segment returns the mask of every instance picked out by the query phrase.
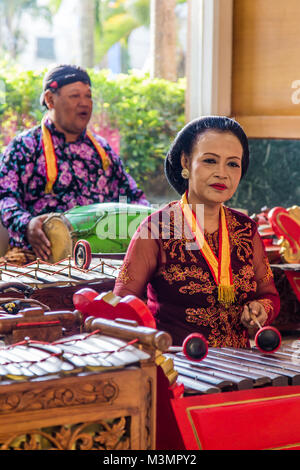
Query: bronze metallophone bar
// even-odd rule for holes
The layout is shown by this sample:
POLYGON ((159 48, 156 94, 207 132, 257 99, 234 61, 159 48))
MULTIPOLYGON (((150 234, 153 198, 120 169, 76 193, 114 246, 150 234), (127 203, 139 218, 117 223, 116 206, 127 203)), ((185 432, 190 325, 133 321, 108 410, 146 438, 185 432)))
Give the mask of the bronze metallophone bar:
POLYGON ((181 351, 175 354, 168 353, 167 356, 172 358, 174 363, 174 368, 178 373, 178 382, 184 383, 185 389, 185 394, 209 394, 229 391, 240 390, 269 386, 300 385, 300 375, 299 342, 296 347, 288 346, 283 347, 275 353, 269 354, 263 354, 258 349, 209 348, 208 355, 200 362, 188 360, 181 351))
MULTIPOLYGON (((43 303, 53 309, 73 309, 73 295, 79 288, 89 287, 93 288, 99 292, 106 292, 113 289, 116 277, 122 261, 111 259, 93 261, 89 269, 85 270, 79 268, 75 266, 73 261, 71 257, 58 263, 54 264, 49 263, 39 260, 24 266, 16 266, 5 263, 0 263, 0 279, 1 283, 22 283, 31 288, 32 292, 30 298, 43 303)), ((15 297, 23 298, 23 293, 15 292, 15 297)), ((2 297, 7 297, 7 293, 0 293, 0 302, 2 297)))
POLYGON ((156 344, 170 346, 169 335, 152 329, 137 327, 101 319, 95 319, 95 324, 89 320, 89 331, 61 338, 50 343, 25 339, 16 344, 0 347, 0 450, 16 449, 25 450, 53 449, 58 450, 135 450, 154 449, 156 440, 156 392, 157 370, 155 359, 161 352, 156 349, 156 344))

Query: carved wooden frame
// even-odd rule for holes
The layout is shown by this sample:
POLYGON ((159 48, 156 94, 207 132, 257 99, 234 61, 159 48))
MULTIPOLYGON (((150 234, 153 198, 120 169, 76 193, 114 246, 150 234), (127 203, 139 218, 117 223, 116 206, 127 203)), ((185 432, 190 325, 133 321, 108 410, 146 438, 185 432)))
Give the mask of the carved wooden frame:
POLYGON ((117 449, 150 450, 155 448, 156 430, 156 366, 153 364, 135 368, 99 373, 88 373, 61 378, 57 377, 42 381, 0 384, 0 450, 24 449, 89 450, 112 450, 117 449))

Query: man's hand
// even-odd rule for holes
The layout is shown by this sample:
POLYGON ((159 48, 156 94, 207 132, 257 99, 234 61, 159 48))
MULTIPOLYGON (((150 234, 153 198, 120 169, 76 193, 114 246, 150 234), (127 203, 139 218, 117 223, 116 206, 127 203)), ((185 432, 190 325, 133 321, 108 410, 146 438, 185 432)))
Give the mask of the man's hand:
POLYGON ((42 228, 44 220, 46 220, 49 214, 43 214, 45 215, 38 216, 31 219, 27 226, 27 239, 31 246, 34 252, 37 257, 43 259, 41 260, 47 261, 51 253, 51 245, 42 228))
POLYGON ((266 322, 268 317, 266 312, 263 306, 260 302, 256 301, 252 301, 245 305, 244 304, 244 309, 241 316, 241 321, 243 325, 247 328, 252 328, 256 325, 255 321, 251 318, 251 316, 256 317, 257 320, 261 326, 264 326, 265 322, 266 322))

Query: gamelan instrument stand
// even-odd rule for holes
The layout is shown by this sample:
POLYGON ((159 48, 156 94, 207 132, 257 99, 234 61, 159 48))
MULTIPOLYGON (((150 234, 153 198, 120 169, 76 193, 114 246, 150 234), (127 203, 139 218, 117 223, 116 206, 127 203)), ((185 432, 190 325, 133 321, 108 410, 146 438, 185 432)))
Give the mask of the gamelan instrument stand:
POLYGON ((8 285, 13 283, 13 289, 15 298, 24 298, 24 293, 21 286, 27 286, 31 293, 26 297, 38 301, 48 306, 52 309, 73 309, 73 295, 78 289, 90 286, 100 292, 105 292, 113 290, 116 278, 123 261, 112 259, 102 260, 98 263, 93 263, 88 269, 84 270, 75 266, 70 255, 68 258, 57 263, 52 264, 39 259, 25 266, 16 266, 5 262, 0 265, 0 305, 7 296, 4 291, 4 285, 6 290, 8 285))
MULTIPOLYGON (((60 311, 44 310, 41 304, 26 305, 31 291, 25 288, 26 297, 17 314, 0 311, 0 332, 3 342, 0 353, 0 449, 14 449, 143 450, 258 449, 299 448, 300 423, 295 417, 300 413, 300 340, 289 346, 270 347, 270 339, 251 349, 240 349, 228 347, 216 348, 208 347, 205 339, 198 334, 189 335, 179 349, 172 346, 172 337, 167 333, 156 329, 154 320, 144 303, 132 296, 121 299, 110 291, 100 293, 90 287, 77 290, 73 295, 74 309, 60 311), (268 352, 260 350, 267 345, 268 352), (281 418, 284 409, 284 426, 281 418)), ((262 335, 275 330, 265 327, 257 330, 262 335)))
POLYGON ((0 332, 5 343, 0 349, 0 450, 107 450, 154 450, 156 445, 157 360, 169 347, 172 341, 169 334, 149 327, 141 327, 134 321, 126 319, 111 320, 89 316, 85 321, 80 311, 44 312, 41 306, 21 310, 14 316, 3 311, 0 316, 0 332), (76 326, 77 332, 70 334, 76 326))
POLYGON ((273 272, 275 283, 281 299, 281 311, 274 324, 282 331, 291 332, 299 330, 300 324, 300 311, 299 307, 300 297, 300 207, 295 205, 287 209, 280 207, 275 207, 271 209, 265 209, 262 213, 257 215, 258 230, 262 238, 269 261, 273 272))

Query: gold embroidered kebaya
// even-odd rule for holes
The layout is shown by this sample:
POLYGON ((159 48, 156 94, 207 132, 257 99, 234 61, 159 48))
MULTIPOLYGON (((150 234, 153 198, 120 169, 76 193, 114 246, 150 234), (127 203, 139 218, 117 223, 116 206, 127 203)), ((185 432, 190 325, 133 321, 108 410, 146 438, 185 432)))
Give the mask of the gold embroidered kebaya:
POLYGON ((268 315, 272 312, 273 312, 273 307, 272 303, 270 299, 259 299, 258 302, 259 302, 263 305, 265 310, 268 315))
POLYGON ((186 309, 186 321, 195 325, 195 332, 198 327, 208 327, 208 334, 207 338, 208 342, 211 347, 247 347, 248 339, 247 335, 239 330, 240 318, 240 307, 237 305, 232 305, 224 309, 219 305, 217 305, 215 298, 209 295, 208 299, 210 306, 206 308, 190 308, 186 309))
POLYGON ((189 206, 187 198, 187 192, 182 197, 180 204, 185 218, 194 236, 194 238, 211 272, 218 287, 218 300, 226 305, 234 304, 235 298, 235 294, 232 275, 229 236, 226 220, 224 208, 222 205, 220 209, 219 248, 219 257, 217 258, 205 238, 200 226, 194 213, 189 206))
MULTIPOLYGON (((147 232, 152 223, 155 228, 151 231, 157 235, 146 244, 144 239, 136 237, 126 255, 126 268, 120 274, 116 282, 115 294, 123 296, 136 293, 141 299, 147 285, 147 304, 156 319, 158 328, 169 332, 172 336, 174 345, 180 345, 187 335, 198 331, 206 337, 210 346, 224 346, 245 347, 249 346, 248 331, 241 322, 241 316, 245 305, 254 300, 261 302, 268 314, 268 322, 274 319, 279 311, 279 299, 272 277, 267 284, 260 281, 266 277, 269 269, 268 264, 264 260, 264 247, 257 231, 256 223, 244 214, 223 206, 228 229, 231 263, 232 278, 235 289, 235 301, 231 304, 220 302, 218 295, 218 284, 201 251, 193 241, 193 235, 186 222, 183 232, 181 221, 185 221, 179 200, 167 205, 142 224, 141 233, 147 232), (143 254, 141 263, 141 250, 143 254)), ((204 236, 214 256, 218 257, 220 242, 219 230, 210 235, 204 232, 204 236)))
POLYGON ((119 272, 119 279, 125 284, 129 284, 127 283, 131 281, 129 280, 132 280, 131 276, 129 274, 129 263, 125 261, 122 265, 119 272))
POLYGON ((196 265, 189 266, 183 267, 180 265, 172 264, 167 269, 163 269, 159 272, 170 285, 174 282, 178 282, 187 280, 193 278, 201 282, 195 282, 191 281, 189 285, 185 285, 180 288, 180 292, 193 294, 199 292, 212 293, 217 287, 214 282, 210 278, 209 273, 196 265))
POLYGON ((273 279, 273 273, 270 266, 267 256, 266 255, 263 259, 263 262, 265 266, 265 274, 263 278, 258 281, 262 283, 265 284, 269 283, 270 280, 273 279))

